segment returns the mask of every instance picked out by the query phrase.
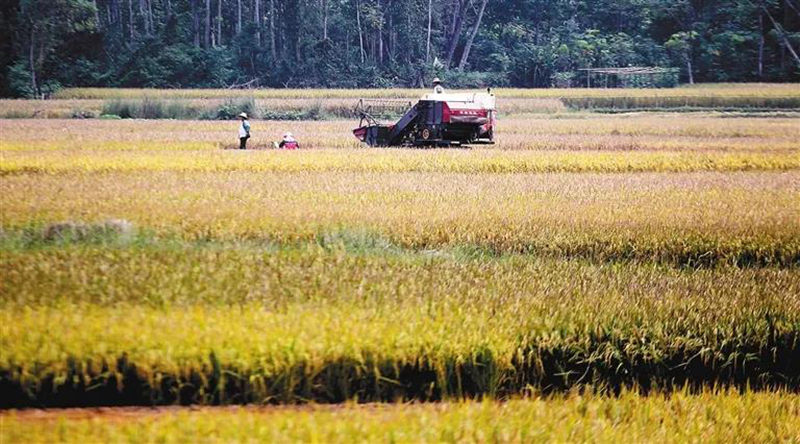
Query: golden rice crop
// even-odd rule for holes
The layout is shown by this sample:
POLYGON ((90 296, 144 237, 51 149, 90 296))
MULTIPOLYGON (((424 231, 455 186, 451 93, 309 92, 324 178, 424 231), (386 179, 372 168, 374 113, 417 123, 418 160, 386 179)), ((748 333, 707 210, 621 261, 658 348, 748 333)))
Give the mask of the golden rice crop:
POLYGON ((581 386, 602 391, 695 389, 717 385, 766 389, 800 387, 800 131, 794 119, 663 115, 601 117, 584 115, 567 118, 521 118, 501 120, 498 145, 465 150, 362 149, 349 132, 352 122, 254 122, 254 146, 263 146, 287 129, 297 133, 303 150, 221 150, 235 134, 236 122, 0 120, 0 383, 3 406, 337 401, 508 397, 535 391, 559 391, 581 386))
POLYGON ((185 171, 308 171, 399 172, 403 171, 472 173, 565 171, 572 172, 691 171, 782 170, 797 168, 800 163, 800 130, 793 119, 740 119, 660 117, 548 119, 509 119, 501 123, 502 132, 497 145, 469 150, 390 150, 364 149, 350 133, 353 122, 341 121, 317 122, 255 122, 251 147, 263 149, 244 153, 219 149, 231 145, 236 124, 232 122, 64 121, 0 121, 5 138, 0 143, 0 171, 6 174, 28 172, 180 170, 185 171), (301 152, 288 154, 265 149, 287 129, 292 129, 305 149, 301 152))
POLYGON ((534 388, 552 391, 586 383, 607 390, 629 385, 669 390, 684 383, 795 387, 798 383, 797 343, 800 337, 800 277, 796 269, 746 269, 727 267, 708 270, 682 270, 643 264, 595 265, 563 260, 534 260, 523 255, 494 259, 396 252, 377 246, 358 252, 340 243, 324 248, 277 249, 255 245, 156 244, 136 247, 71 246, 6 251, 0 263, 3 274, 0 344, 0 377, 7 390, 4 405, 89 405, 107 403, 214 403, 429 399, 482 395, 506 396, 534 388))
POLYGON ((4 208, 0 221, 6 230, 19 230, 56 221, 126 219, 142 228, 187 239, 261 239, 284 243, 315 240, 320 235, 351 230, 360 231, 403 247, 420 249, 467 244, 497 252, 524 252, 560 256, 578 256, 599 259, 638 259, 697 265, 724 262, 747 264, 795 264, 800 256, 800 209, 797 172, 786 173, 593 175, 402 173, 377 172, 371 173, 296 172, 292 173, 166 171, 158 172, 131 171, 102 173, 28 174, 5 176, 0 184, 0 200, 4 208))
MULTIPOLYGON (((697 116, 640 114, 635 116, 582 115, 566 118, 552 118, 544 116, 503 118, 499 120, 497 145, 480 147, 484 149, 524 148, 524 142, 530 142, 532 149, 545 149, 537 143, 548 138, 574 137, 571 148, 576 149, 602 148, 597 142, 610 142, 617 137, 634 148, 639 140, 645 140, 641 147, 646 148, 655 141, 681 143, 687 149, 694 148, 701 150, 711 143, 751 144, 757 146, 779 145, 800 150, 800 131, 797 119, 787 118, 723 118, 706 115, 697 116)), ((145 142, 190 142, 231 143, 231 138, 236 139, 237 122, 208 121, 80 120, 46 121, 25 120, 0 120, 1 142, 22 145, 31 143, 34 148, 38 142, 58 142, 49 146, 79 147, 82 142, 145 142)), ((268 141, 277 139, 289 129, 303 142, 311 147, 322 148, 352 147, 360 145, 350 131, 358 124, 351 120, 301 122, 252 120, 253 143, 262 146, 268 141)))
POLYGON ((742 152, 711 154, 691 152, 632 152, 624 153, 580 152, 490 151, 472 152, 445 150, 412 152, 368 151, 361 149, 289 153, 268 151, 244 152, 205 149, 201 151, 190 150, 197 144, 178 145, 176 149, 136 150, 153 144, 132 144, 124 156, 102 149, 79 152, 56 150, 33 151, 7 150, 0 162, 0 174, 49 174, 71 172, 181 171, 186 172, 379 172, 431 172, 476 174, 485 173, 603 172, 608 173, 635 172, 750 171, 780 171, 800 168, 800 154, 742 152))
POLYGON ((437 404, 349 405, 342 407, 270 408, 150 409, 7 412, 0 419, 5 425, 0 431, 3 442, 161 442, 165 443, 204 442, 318 442, 322 443, 379 442, 552 442, 679 442, 700 440, 715 443, 739 441, 752 442, 791 442, 800 439, 800 400, 797 395, 785 393, 739 393, 730 391, 720 393, 708 392, 700 395, 642 396, 629 392, 614 398, 582 395, 543 398, 539 397, 502 403, 488 402, 468 402, 437 404))

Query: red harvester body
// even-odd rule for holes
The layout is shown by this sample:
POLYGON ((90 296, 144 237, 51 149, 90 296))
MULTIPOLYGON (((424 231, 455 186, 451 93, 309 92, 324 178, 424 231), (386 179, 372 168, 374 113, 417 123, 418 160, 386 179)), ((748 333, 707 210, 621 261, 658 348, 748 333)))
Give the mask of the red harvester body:
POLYGON ((471 93, 439 94, 434 93, 423 96, 413 107, 409 101, 361 99, 355 111, 360 117, 359 127, 352 131, 359 140, 371 146, 456 146, 479 143, 494 143, 494 133, 496 125, 496 103, 494 95, 489 93, 471 93), (406 108, 402 117, 394 124, 379 123, 375 115, 384 110, 397 111, 406 108))

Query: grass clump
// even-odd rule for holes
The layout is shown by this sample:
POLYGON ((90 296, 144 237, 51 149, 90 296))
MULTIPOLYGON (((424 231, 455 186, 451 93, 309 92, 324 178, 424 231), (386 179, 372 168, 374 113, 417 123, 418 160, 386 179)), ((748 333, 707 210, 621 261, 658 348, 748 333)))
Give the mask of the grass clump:
POLYGON ((133 224, 126 220, 118 220, 114 219, 98 224, 89 224, 81 222, 72 222, 72 221, 50 224, 45 227, 42 234, 42 240, 46 242, 69 242, 73 241, 82 242, 94 240, 116 239, 123 240, 129 239, 133 236, 134 232, 133 224))
POLYGON ((141 99, 114 99, 103 103, 101 115, 118 116, 123 119, 195 119, 201 116, 202 110, 197 107, 185 102, 177 100, 172 100, 154 99, 147 97, 141 99))
POLYGON ((213 118, 219 120, 231 120, 237 118, 237 116, 243 112, 253 119, 261 117, 261 113, 257 106, 253 97, 243 97, 245 98, 228 99, 223 103, 217 107, 216 111, 213 114, 213 118))

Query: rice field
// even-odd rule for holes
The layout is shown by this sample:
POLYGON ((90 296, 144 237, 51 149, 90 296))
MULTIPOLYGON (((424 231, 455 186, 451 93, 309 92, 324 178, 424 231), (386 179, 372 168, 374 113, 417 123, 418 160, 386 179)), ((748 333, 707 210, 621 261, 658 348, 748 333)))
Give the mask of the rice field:
POLYGON ((314 443, 381 442, 601 442, 685 442, 690 441, 717 442, 793 442, 800 439, 800 401, 795 394, 740 394, 731 392, 719 394, 656 396, 644 397, 629 393, 618 398, 575 396, 521 400, 504 403, 472 402, 449 404, 382 405, 297 408, 220 408, 186 410, 180 409, 99 409, 47 412, 35 411, 18 414, 0 414, 0 420, 7 426, 0 430, 0 438, 5 442, 140 442, 145 435, 149 441, 168 443, 197 442, 310 442, 314 443))
MULTIPOLYGON (((796 117, 665 113, 600 114, 594 113, 517 114, 500 119, 497 144, 463 149, 378 149, 361 147, 351 133, 353 120, 253 121, 252 151, 233 150, 237 123, 228 121, 0 119, 0 325, 0 438, 3 442, 152 440, 162 442, 254 440, 289 441, 615 441, 623 437, 639 441, 798 440, 800 369, 800 123, 796 117), (38 407, 233 405, 256 407, 147 410, 7 410, 38 407), (293 153, 269 148, 287 129, 295 134, 303 148, 293 153)), ((191 90, 183 100, 214 100, 191 90)))
MULTIPOLYGON (((361 98, 381 98, 415 100, 425 93, 425 89, 266 89, 244 90, 204 89, 185 90, 68 88, 58 92, 49 100, 0 100, 0 118, 27 119, 31 118, 78 119, 114 116, 154 119, 219 119, 229 115, 229 109, 245 106, 252 115, 270 120, 333 120, 352 117, 357 100, 361 98)), ((638 111, 701 111, 747 113, 791 113, 794 118, 800 110, 800 88, 791 84, 709 84, 663 89, 614 89, 592 88, 558 89, 522 89, 500 88, 492 90, 497 95, 500 112, 502 116, 570 114, 588 111, 612 113, 638 111)))

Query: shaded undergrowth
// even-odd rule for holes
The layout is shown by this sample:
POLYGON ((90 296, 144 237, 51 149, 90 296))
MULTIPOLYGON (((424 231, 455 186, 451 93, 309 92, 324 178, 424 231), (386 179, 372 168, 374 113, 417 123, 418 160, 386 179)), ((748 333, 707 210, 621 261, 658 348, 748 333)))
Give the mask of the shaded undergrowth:
POLYGON ((93 362, 69 356, 65 371, 54 374, 44 373, 33 382, 20 376, 20 369, 12 366, 0 370, 1 408, 100 406, 104 405, 227 404, 287 404, 311 402, 336 403, 353 400, 361 402, 432 401, 467 398, 504 398, 533 393, 554 393, 580 389, 610 393, 633 388, 645 393, 650 391, 667 392, 677 389, 699 390, 726 387, 755 390, 800 389, 800 330, 780 332, 772 330, 765 344, 746 338, 713 348, 703 344, 679 346, 665 351, 657 361, 629 348, 632 339, 613 336, 589 336, 581 349, 567 344, 549 344, 535 341, 519 342, 517 354, 509 366, 497 361, 490 350, 476 350, 467 356, 459 355, 432 358, 422 354, 412 361, 385 359, 379 353, 353 358, 332 359, 321 364, 302 362, 270 372, 239 368, 233 363, 221 362, 212 350, 202 366, 182 368, 178 371, 142 369, 124 353, 113 361, 93 362))

